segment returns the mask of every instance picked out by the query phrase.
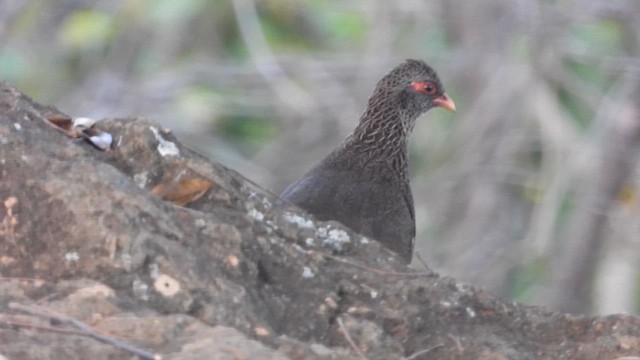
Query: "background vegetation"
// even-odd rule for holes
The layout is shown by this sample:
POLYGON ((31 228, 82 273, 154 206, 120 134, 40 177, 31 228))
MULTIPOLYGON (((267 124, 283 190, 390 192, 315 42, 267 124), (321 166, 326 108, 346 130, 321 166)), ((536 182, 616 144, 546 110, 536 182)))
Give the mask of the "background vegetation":
POLYGON ((332 1, 310 0, 132 0, 110 1, 68 0, 1 0, 0 5, 0 77, 41 102, 54 104, 69 115, 99 118, 136 115, 151 118, 172 129, 185 143, 277 192, 332 149, 352 130, 377 79, 405 58, 422 58, 436 68, 459 109, 455 115, 437 109, 420 119, 412 140, 412 181, 417 211, 419 253, 433 269, 487 289, 499 296, 569 311, 605 313, 638 311, 640 236, 637 196, 638 190, 639 97, 640 1, 567 0, 563 1, 363 0, 332 1))

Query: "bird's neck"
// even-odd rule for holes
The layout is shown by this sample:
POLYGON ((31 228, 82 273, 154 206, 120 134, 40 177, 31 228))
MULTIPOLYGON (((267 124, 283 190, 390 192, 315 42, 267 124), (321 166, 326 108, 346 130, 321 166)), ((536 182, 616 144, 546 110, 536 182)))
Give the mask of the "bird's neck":
POLYGON ((405 111, 395 106, 377 102, 371 102, 362 116, 358 125, 354 131, 343 143, 342 150, 350 154, 354 162, 352 165, 369 168, 373 171, 391 171, 395 177, 408 178, 407 154, 409 136, 413 129, 416 119, 419 114, 405 111))

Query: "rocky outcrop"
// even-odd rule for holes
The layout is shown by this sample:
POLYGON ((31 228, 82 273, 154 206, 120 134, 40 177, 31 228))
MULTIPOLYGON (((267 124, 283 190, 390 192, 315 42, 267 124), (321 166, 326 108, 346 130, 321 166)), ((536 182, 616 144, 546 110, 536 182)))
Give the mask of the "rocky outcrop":
POLYGON ((173 359, 610 359, 640 354, 640 319, 630 316, 574 317, 500 300, 485 292, 431 272, 408 269, 392 252, 334 222, 317 222, 299 209, 280 203, 276 197, 223 165, 213 163, 186 148, 166 130, 146 119, 105 119, 95 126, 113 136, 112 150, 102 151, 82 138, 72 138, 46 119, 65 117, 54 108, 37 104, 4 83, 0 90, 0 359, 129 359, 133 357, 173 359))

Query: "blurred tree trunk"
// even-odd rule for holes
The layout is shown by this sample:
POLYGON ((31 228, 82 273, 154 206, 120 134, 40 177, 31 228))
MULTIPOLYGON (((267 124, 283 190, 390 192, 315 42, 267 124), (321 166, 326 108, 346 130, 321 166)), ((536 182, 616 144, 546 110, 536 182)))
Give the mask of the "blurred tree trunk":
POLYGON ((548 305, 559 311, 575 313, 586 312, 590 310, 594 277, 603 244, 610 210, 615 206, 618 195, 632 172, 637 145, 640 140, 640 115, 637 103, 639 85, 637 79, 633 79, 603 102, 604 126, 599 155, 594 161, 597 165, 593 166, 584 182, 584 186, 575 195, 576 201, 574 215, 569 224, 565 243, 559 254, 552 262, 547 300, 548 305))

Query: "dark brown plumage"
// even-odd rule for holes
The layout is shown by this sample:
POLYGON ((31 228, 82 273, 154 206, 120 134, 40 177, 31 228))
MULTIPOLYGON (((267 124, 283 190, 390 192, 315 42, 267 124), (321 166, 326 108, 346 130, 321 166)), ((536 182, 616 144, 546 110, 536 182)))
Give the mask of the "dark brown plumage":
POLYGON ((288 186, 281 195, 283 199, 306 210, 320 220, 336 220, 358 232, 378 241, 401 256, 407 263, 411 260, 415 235, 415 219, 413 199, 409 183, 407 156, 408 139, 418 116, 432 108, 439 106, 455 112, 455 104, 446 94, 435 71, 420 60, 406 60, 379 81, 355 130, 345 141, 297 181, 288 186))

